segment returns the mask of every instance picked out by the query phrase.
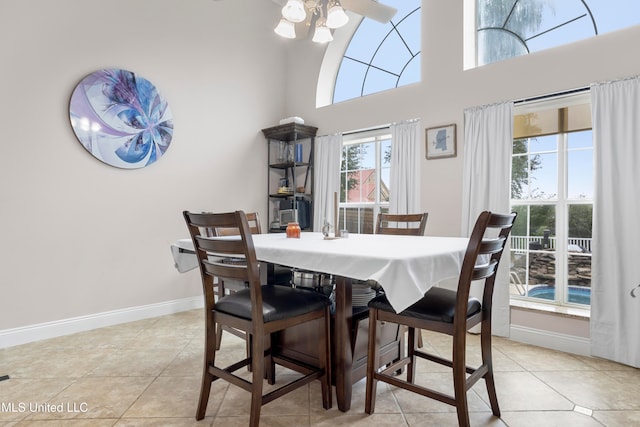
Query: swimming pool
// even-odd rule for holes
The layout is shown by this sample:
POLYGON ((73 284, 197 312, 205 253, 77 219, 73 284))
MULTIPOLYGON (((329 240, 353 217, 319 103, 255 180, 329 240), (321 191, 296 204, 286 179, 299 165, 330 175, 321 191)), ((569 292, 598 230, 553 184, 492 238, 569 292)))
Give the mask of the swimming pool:
MULTIPOLYGON (((590 305, 590 288, 570 286, 569 289, 569 302, 572 303, 590 305)), ((542 298, 542 299, 553 300, 555 297, 555 287, 548 285, 541 285, 529 289, 528 294, 529 297, 542 298)))

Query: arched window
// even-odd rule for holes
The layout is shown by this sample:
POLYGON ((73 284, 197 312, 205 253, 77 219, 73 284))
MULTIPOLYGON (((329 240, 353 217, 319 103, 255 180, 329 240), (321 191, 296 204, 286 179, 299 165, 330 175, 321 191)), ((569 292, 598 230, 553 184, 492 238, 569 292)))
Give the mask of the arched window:
POLYGON ((476 65, 479 66, 588 38, 596 35, 640 24, 640 3, 636 0, 469 0, 468 6, 475 6, 477 48, 476 65))
POLYGON ((334 103, 413 83, 420 81, 421 21, 421 0, 381 0, 381 2, 398 10, 394 18, 385 25, 367 18, 362 19, 344 52, 335 78, 332 101, 334 103))

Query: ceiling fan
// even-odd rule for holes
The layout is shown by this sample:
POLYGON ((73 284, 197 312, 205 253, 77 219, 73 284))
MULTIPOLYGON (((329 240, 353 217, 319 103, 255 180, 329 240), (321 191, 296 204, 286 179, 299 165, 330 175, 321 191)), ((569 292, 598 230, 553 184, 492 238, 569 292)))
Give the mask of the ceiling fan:
POLYGON ((272 0, 282 6, 282 18, 274 30, 277 34, 287 38, 296 38, 296 33, 302 34, 302 39, 313 32, 313 41, 322 43, 333 40, 331 30, 345 25, 349 19, 345 12, 349 11, 382 23, 387 23, 395 16, 397 9, 380 3, 376 0, 272 0))

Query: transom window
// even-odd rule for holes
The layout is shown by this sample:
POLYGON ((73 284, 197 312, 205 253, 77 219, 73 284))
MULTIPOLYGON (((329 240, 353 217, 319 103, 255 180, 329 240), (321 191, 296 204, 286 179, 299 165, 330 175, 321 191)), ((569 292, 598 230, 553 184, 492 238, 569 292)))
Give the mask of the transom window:
POLYGON ((420 81, 421 21, 421 0, 380 0, 380 2, 398 9, 396 16, 386 25, 365 17, 355 32, 343 56, 336 76, 333 95, 334 103, 418 82, 420 81))
POLYGON ((476 42, 476 65, 479 66, 553 47, 639 24, 640 20, 640 3, 636 0, 469 0, 475 8, 476 42))

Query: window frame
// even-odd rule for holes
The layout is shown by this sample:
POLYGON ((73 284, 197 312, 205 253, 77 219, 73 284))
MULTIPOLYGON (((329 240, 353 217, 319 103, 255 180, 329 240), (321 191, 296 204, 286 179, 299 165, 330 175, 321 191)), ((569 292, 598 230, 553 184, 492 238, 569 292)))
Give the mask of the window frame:
MULTIPOLYGON (((349 146, 358 144, 375 143, 375 162, 376 178, 375 187, 375 201, 371 202, 346 202, 340 195, 339 206, 339 228, 343 229, 346 219, 346 215, 347 209, 356 209, 361 210, 372 209, 373 220, 371 234, 374 232, 377 215, 382 212, 388 212, 390 202, 381 200, 381 194, 383 162, 382 143, 388 141, 393 144, 391 129, 387 126, 384 127, 372 130, 354 132, 343 135, 343 158, 345 148, 349 146)), ((360 234, 364 227, 362 222, 362 217, 359 212, 357 230, 353 229, 349 229, 349 233, 360 234)), ((343 171, 341 164, 341 182, 343 171)), ((347 191, 349 190, 345 190, 345 198, 347 191)), ((369 234, 364 231, 363 234, 369 234)))
MULTIPOLYGON (((526 249, 511 249, 511 255, 523 252, 526 256, 526 274, 523 286, 526 295, 522 295, 514 281, 510 280, 510 296, 512 301, 516 300, 532 302, 553 306, 560 306, 580 308, 590 308, 590 304, 584 304, 569 302, 569 265, 572 252, 568 252, 569 238, 569 211, 571 205, 590 205, 593 211, 594 202, 593 193, 588 197, 580 198, 570 197, 568 184, 569 176, 569 153, 577 151, 591 151, 592 171, 594 167, 593 159, 594 145, 593 137, 590 147, 569 148, 569 141, 570 135, 575 132, 592 132, 591 128, 577 131, 565 131, 546 136, 555 136, 557 157, 556 161, 557 191, 556 196, 552 198, 539 198, 531 197, 531 192, 527 191, 527 196, 520 199, 514 199, 510 197, 510 208, 525 207, 530 215, 530 206, 538 206, 551 205, 555 207, 555 248, 553 252, 555 260, 554 299, 550 300, 533 297, 528 295, 532 285, 529 284, 530 264, 530 253, 545 253, 531 248, 527 245, 531 240, 530 221, 531 216, 527 214, 526 235, 526 249)), ((542 101, 534 109, 552 109, 561 106, 565 107, 583 102, 587 99, 589 93, 542 101)), ((516 104, 514 111, 514 118, 520 114, 530 112, 532 108, 524 106, 519 108, 516 104)), ((526 153, 512 153, 511 162, 518 155, 532 156, 529 144, 526 153)), ((529 170, 527 186, 531 186, 531 175, 529 170)), ((591 253, 582 253, 578 256, 591 257, 591 253)), ((513 256, 509 267, 513 271, 513 256)), ((512 241, 521 236, 511 236, 512 241)), ((543 151, 532 152, 537 154, 543 151)), ((510 185, 514 182, 512 177, 510 185)))

